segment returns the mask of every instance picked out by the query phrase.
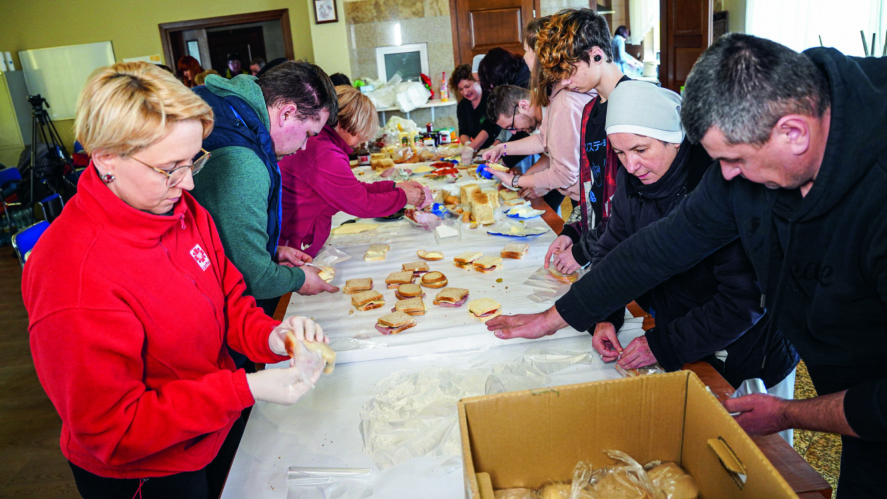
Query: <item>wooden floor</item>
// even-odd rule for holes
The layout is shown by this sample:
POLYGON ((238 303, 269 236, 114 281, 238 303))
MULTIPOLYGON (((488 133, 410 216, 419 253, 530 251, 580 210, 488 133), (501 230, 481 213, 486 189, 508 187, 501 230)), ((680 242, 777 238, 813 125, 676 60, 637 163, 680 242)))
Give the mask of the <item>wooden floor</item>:
POLYGON ((27 328, 28 320, 21 298, 21 268, 9 245, 0 247, 0 498, 79 498, 71 471, 59 448, 61 421, 38 381, 30 353, 27 328))

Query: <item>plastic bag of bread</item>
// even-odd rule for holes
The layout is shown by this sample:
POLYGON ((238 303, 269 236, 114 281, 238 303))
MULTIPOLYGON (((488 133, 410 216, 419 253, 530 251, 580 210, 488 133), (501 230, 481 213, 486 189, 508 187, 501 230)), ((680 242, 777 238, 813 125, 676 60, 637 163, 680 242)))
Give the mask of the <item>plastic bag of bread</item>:
POLYGON ((680 466, 673 462, 667 462, 655 461, 643 466, 655 488, 665 493, 667 499, 695 499, 699 497, 699 489, 692 476, 686 473, 680 466))
POLYGON ((502 489, 494 491, 495 499, 540 499, 540 497, 534 490, 523 488, 511 488, 507 489, 502 489))
POLYGON ((633 377, 665 373, 666 371, 658 364, 653 364, 639 368, 629 369, 625 369, 616 364, 615 367, 616 371, 623 377, 633 377))
POLYGON ((560 482, 555 482, 542 486, 537 492, 537 496, 543 499, 571 499, 572 487, 570 483, 560 482))
POLYGON ((623 452, 610 450, 606 452, 610 457, 623 463, 601 468, 593 469, 593 464, 586 462, 579 462, 574 470, 572 493, 572 499, 666 499, 665 494, 656 490, 643 467, 632 458, 623 452))

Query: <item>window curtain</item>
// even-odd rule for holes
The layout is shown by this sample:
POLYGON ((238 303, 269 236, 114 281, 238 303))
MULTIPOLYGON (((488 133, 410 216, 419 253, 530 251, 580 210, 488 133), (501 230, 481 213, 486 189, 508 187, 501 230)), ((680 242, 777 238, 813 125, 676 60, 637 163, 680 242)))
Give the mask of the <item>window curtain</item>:
POLYGON ((884 0, 746 0, 746 33, 773 40, 800 52, 808 48, 820 46, 820 37, 823 46, 835 48, 846 54, 860 57, 865 55, 860 30, 864 32, 869 51, 872 50, 872 34, 875 34, 875 56, 881 56, 884 46, 884 38, 887 27, 887 8, 884 0))
MULTIPOLYGON (((639 44, 644 38, 649 30, 659 23, 660 13, 660 0, 630 0, 629 5, 630 30, 631 34, 629 39, 629 43, 634 44, 639 44)), ((612 26, 611 29, 616 29, 612 26)))

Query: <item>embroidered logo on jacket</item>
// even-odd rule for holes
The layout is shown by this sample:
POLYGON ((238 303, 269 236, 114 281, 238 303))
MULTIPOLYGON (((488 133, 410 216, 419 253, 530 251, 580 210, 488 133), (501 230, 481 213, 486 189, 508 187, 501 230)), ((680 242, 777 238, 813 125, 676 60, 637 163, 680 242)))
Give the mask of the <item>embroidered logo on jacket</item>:
POLYGON ((210 260, 205 252, 198 243, 190 251, 191 255, 204 272, 210 265, 210 260))

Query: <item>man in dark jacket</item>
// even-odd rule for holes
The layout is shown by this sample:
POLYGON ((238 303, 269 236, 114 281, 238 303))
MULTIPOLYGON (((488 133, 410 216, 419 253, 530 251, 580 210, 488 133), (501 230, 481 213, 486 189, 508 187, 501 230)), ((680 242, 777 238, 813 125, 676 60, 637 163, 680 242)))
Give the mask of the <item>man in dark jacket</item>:
MULTIPOLYGON (((625 370, 657 363, 667 371, 677 371, 686 363, 702 359, 710 363, 734 388, 749 378, 762 378, 771 393, 793 399, 794 376, 789 376, 797 362, 797 355, 780 334, 771 342, 767 336, 767 318, 759 304, 760 291, 753 269, 737 240, 713 253, 692 268, 671 278, 634 299, 646 312, 655 313, 656 325, 623 349, 616 335, 624 320, 621 308, 595 326, 593 345, 605 361, 617 360, 625 370), (766 347, 771 360, 765 367, 759 360, 766 347)), ((666 217, 696 186, 713 161, 702 147, 685 140, 680 121, 681 97, 675 93, 643 81, 627 81, 619 85, 610 95, 606 126, 609 144, 622 166, 618 171, 617 188, 612 201, 612 213, 606 228, 597 243, 593 259, 595 265, 621 243, 644 227, 666 217)), ((791 443, 791 432, 783 436, 791 443)))
POLYGON ((518 316, 487 322, 501 337, 545 335, 568 325, 581 330, 602 319, 629 300, 704 259, 708 254, 738 238, 750 259, 763 289, 761 299, 770 314, 770 327, 778 327, 805 361, 819 397, 790 401, 766 395, 753 395, 728 401, 725 405, 750 434, 767 434, 793 427, 842 434, 843 449, 838 498, 878 497, 883 491, 882 477, 887 465, 882 441, 887 440, 887 380, 878 367, 887 357, 887 207, 882 191, 887 183, 887 141, 882 139, 887 121, 887 59, 851 59, 833 49, 815 48, 800 54, 773 42, 741 34, 729 34, 716 41, 696 63, 685 86, 682 120, 691 140, 700 141, 710 155, 720 162, 721 172, 711 168, 694 191, 670 216, 638 232, 613 251, 548 311, 530 316, 518 316))

